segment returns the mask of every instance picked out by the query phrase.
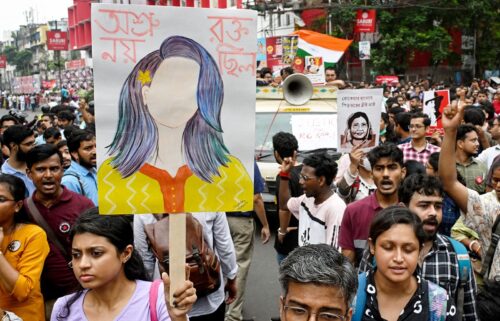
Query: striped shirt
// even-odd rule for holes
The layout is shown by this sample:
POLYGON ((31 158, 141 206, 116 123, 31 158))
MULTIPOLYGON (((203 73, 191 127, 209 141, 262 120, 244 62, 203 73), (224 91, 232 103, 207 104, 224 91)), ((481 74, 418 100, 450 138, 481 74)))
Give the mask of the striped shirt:
POLYGON ((404 158, 404 162, 409 160, 413 160, 417 161, 421 163, 425 166, 431 154, 436 152, 440 152, 440 147, 434 145, 427 142, 424 149, 418 152, 413 146, 411 141, 404 144, 397 145, 403 152, 404 158))

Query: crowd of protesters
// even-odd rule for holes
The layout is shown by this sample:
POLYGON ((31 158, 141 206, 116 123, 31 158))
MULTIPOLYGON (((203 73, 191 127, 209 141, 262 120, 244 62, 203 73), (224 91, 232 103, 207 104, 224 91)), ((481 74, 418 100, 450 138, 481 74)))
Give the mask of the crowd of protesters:
MULTIPOLYGON (((352 149, 337 160, 324 153, 315 153, 299 161, 297 140, 291 133, 279 132, 273 136, 274 155, 281 168, 275 180, 279 225, 274 244, 282 289, 279 314, 282 321, 329 320, 496 320, 500 312, 500 249, 498 245, 500 204, 500 92, 494 83, 473 80, 472 85, 451 87, 451 102, 441 116, 443 131, 430 132, 430 117, 422 111, 423 92, 445 86, 424 81, 412 84, 385 84, 378 145, 365 153, 363 144, 351 139, 352 149)), ((213 293, 197 295, 192 282, 186 281, 173 295, 175 301, 169 302, 169 276, 158 269, 158 260, 148 244, 144 226, 162 219, 162 215, 122 216, 98 215, 94 102, 89 98, 77 101, 63 97, 60 104, 51 108, 41 106, 41 113, 31 123, 14 113, 0 117, 0 129, 3 161, 0 177, 0 313, 12 320, 184 320, 241 321, 243 317, 244 287, 252 256, 254 223, 251 213, 196 213, 192 216, 201 224, 206 242, 220 260, 222 285, 213 293)), ((254 208, 263 227, 260 233, 265 244, 270 233, 260 193, 263 189, 262 179, 256 166, 254 181, 254 208)), ((257 85, 280 86, 293 69, 285 68, 277 75, 264 68, 257 79, 257 85)), ((326 68, 325 84, 349 89, 352 84, 338 79, 334 68, 326 68)), ((364 89, 371 85, 359 84, 364 89)))

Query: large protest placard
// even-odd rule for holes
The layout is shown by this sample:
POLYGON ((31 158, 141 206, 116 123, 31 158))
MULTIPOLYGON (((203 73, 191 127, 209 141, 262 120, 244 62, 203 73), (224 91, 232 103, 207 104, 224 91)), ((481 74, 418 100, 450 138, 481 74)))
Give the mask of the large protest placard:
POLYGON ((293 135, 298 139, 299 150, 313 150, 323 148, 337 148, 337 114, 326 114, 316 115, 292 115, 290 122, 291 122, 293 135))
POLYGON ((340 90, 337 95, 338 117, 338 141, 339 151, 346 152, 350 152, 354 146, 362 145, 364 151, 366 151, 378 145, 379 137, 379 126, 381 115, 380 111, 383 95, 383 88, 374 89, 340 90))
POLYGON ((103 4, 92 4, 92 34, 95 87, 99 201, 100 212, 110 214, 169 213, 211 211, 239 211, 253 209, 253 159, 255 115, 256 12, 248 10, 230 10, 103 4))

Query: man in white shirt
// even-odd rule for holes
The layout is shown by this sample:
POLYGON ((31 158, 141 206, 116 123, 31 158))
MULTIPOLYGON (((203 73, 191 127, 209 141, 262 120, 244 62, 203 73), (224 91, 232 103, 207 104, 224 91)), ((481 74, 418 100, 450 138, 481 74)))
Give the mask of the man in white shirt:
MULTIPOLYGON (((299 246, 303 246, 309 244, 327 244, 338 249, 338 241, 341 222, 346 207, 345 202, 330 188, 337 171, 337 165, 333 159, 327 154, 315 154, 304 159, 299 182, 304 190, 304 194, 298 197, 290 197, 289 184, 280 184, 279 197, 280 197, 279 204, 287 204, 288 209, 299 221, 299 246)), ((295 163, 296 153, 293 157, 287 157, 282 161, 280 176, 281 180, 285 180, 290 177, 290 172, 295 163)), ((278 231, 282 233, 286 233, 286 231, 278 231)))

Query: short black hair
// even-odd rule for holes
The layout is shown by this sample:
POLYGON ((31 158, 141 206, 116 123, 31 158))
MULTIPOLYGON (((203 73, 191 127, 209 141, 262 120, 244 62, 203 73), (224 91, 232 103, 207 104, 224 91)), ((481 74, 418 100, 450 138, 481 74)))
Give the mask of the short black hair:
POLYGON ((318 177, 324 176, 327 185, 331 185, 332 182, 337 173, 338 167, 337 169, 337 164, 331 156, 325 153, 317 153, 307 157, 303 160, 303 164, 307 166, 311 167, 315 169, 315 175, 318 177))
POLYGON ((495 117, 495 110, 492 103, 488 101, 483 101, 485 102, 481 102, 479 106, 480 107, 482 111, 486 112, 488 116, 487 115, 487 120, 493 120, 495 117))
POLYGON ((298 142, 294 135, 290 133, 284 132, 277 132, 272 139, 274 152, 275 150, 281 158, 289 157, 293 157, 294 152, 298 150, 298 142))
POLYGON ((337 73, 335 68, 333 66, 329 66, 325 68, 325 72, 328 70, 335 71, 333 72, 337 73))
POLYGON ((464 115, 463 119, 465 123, 469 123, 473 125, 476 125, 483 126, 486 117, 481 109, 470 105, 465 107, 464 111, 464 115))
POLYGON ((16 124, 19 124, 19 121, 14 117, 10 115, 3 115, 0 119, 0 126, 3 126, 3 123, 6 121, 13 121, 15 125, 16 124))
POLYGON ((456 141, 461 140, 463 141, 466 137, 466 135, 470 132, 476 132, 476 131, 475 127, 469 124, 462 124, 458 127, 457 132, 456 141))
POLYGON ((397 163, 403 168, 404 166, 404 156, 402 151, 395 145, 391 143, 386 143, 378 146, 372 149, 368 154, 368 159, 372 168, 373 168, 378 161, 382 158, 388 158, 397 163))
POLYGON ((37 163, 45 160, 51 157, 56 154, 59 158, 61 165, 62 163, 62 156, 59 151, 54 145, 50 144, 42 144, 36 146, 30 150, 27 154, 26 163, 28 168, 31 169, 32 166, 37 163))
POLYGON ((5 146, 6 145, 10 148, 10 144, 13 143, 17 145, 21 144, 25 139, 29 137, 34 135, 34 132, 26 126, 22 125, 14 125, 12 126, 11 126, 5 130, 3 136, 5 146))
POLYGON ((43 134, 43 137, 45 141, 50 138, 52 137, 56 139, 58 139, 62 137, 61 133, 58 128, 54 127, 50 127, 45 130, 43 134))
POLYGON ((406 174, 405 179, 407 179, 410 175, 419 174, 425 174, 426 172, 425 166, 420 162, 415 160, 408 160, 404 163, 404 167, 406 168, 406 174))
POLYGON ((67 142, 66 140, 62 140, 60 141, 56 144, 56 148, 59 150, 62 147, 67 146, 67 142))
POLYGON ((71 111, 67 110, 61 110, 57 115, 58 118, 62 120, 73 121, 74 121, 76 117, 75 116, 71 111))
POLYGON ((439 157, 440 153, 438 152, 433 152, 429 157, 428 161, 431 166, 435 172, 439 170, 439 157))
POLYGON ((421 101, 419 96, 417 95, 413 95, 415 96, 411 96, 410 100, 417 100, 419 103, 421 101))
POLYGON ((289 74, 289 75, 294 74, 294 71, 292 67, 286 67, 282 69, 281 68, 280 75, 283 76, 285 72, 289 74))
POLYGON ((404 108, 400 107, 389 107, 388 112, 390 114, 396 115, 402 113, 406 112, 406 110, 404 108))
POLYGON ((272 76, 272 72, 270 68, 265 67, 261 69, 259 73, 260 77, 263 78, 264 78, 267 73, 270 73, 272 76))
POLYGON ((80 147, 82 141, 89 141, 94 139, 95 135, 91 132, 90 132, 86 130, 76 129, 72 131, 70 135, 66 137, 67 141, 68 148, 70 153, 77 152, 80 147))
POLYGON ((41 118, 45 117, 49 117, 51 121, 54 121, 55 117, 55 114, 53 113, 49 113, 51 112, 42 114, 41 118))
POLYGON ((407 112, 403 112, 395 115, 394 120, 395 122, 403 131, 408 132, 409 132, 409 127, 411 120, 411 114, 407 112))
MULTIPOLYGON (((423 123, 425 127, 426 127, 430 126, 431 122, 431 121, 428 115, 424 113, 420 112, 416 112, 411 114, 411 119, 423 118, 423 123)), ((410 121, 411 123, 411 120, 410 121)))
POLYGON ((400 186, 398 192, 399 201, 403 203, 408 206, 414 193, 418 193, 423 195, 430 196, 437 195, 443 197, 444 192, 442 184, 439 179, 433 176, 429 176, 424 174, 414 174, 405 179, 400 186))

